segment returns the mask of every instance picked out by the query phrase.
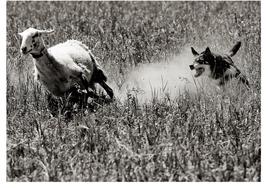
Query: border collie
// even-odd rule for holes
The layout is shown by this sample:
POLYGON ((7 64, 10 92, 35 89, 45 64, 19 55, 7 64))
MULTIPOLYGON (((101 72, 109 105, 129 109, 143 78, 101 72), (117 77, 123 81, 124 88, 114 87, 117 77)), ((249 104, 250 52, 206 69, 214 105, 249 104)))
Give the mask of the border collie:
POLYGON ((202 75, 206 75, 211 78, 218 81, 217 85, 222 86, 224 86, 227 82, 228 81, 233 78, 236 78, 241 82, 246 85, 247 88, 249 88, 249 83, 245 75, 242 74, 240 70, 236 67, 231 57, 235 55, 239 49, 241 45, 241 42, 237 42, 234 46, 229 52, 228 54, 223 54, 219 55, 219 54, 212 53, 208 47, 201 53, 196 52, 194 48, 192 46, 191 49, 192 52, 195 57, 193 64, 189 66, 191 70, 195 70, 196 72, 194 76, 198 77, 202 75))

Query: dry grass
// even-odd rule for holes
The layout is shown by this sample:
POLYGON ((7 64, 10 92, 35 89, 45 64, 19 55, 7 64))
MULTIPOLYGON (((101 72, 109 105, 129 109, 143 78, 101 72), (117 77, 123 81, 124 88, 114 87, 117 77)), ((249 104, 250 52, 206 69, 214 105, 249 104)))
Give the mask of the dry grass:
POLYGON ((7 181, 260 181, 261 173, 260 94, 260 2, 7 2, 7 181), (180 53, 184 46, 192 45, 199 49, 209 46, 223 52, 238 40, 242 41, 243 46, 234 59, 249 78, 252 88, 248 91, 233 84, 226 92, 201 90, 194 96, 186 91, 173 100, 157 98, 150 103, 139 103, 133 95, 127 99, 97 108, 94 113, 85 114, 82 112, 75 115, 72 121, 67 122, 60 116, 52 119, 47 111, 44 88, 33 82, 31 57, 22 57, 19 53, 19 41, 17 33, 29 27, 34 27, 42 29, 56 28, 57 32, 44 40, 51 46, 71 38, 81 40, 90 47, 108 73, 110 79, 115 81, 118 86, 122 85, 132 67, 142 64, 165 60, 172 55, 180 53))

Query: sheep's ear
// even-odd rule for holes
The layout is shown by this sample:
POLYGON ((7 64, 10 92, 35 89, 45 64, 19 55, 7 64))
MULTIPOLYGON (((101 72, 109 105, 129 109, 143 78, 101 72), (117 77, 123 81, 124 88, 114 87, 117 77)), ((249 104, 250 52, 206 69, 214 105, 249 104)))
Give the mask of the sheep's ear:
POLYGON ((18 33, 18 35, 22 37, 22 33, 18 33))
POLYGON ((53 28, 52 30, 37 30, 38 34, 44 34, 42 33, 46 34, 49 34, 54 32, 53 28))
POLYGON ((211 54, 211 52, 208 46, 205 51, 206 54, 211 54))
POLYGON ((197 53, 193 47, 191 47, 192 54, 195 56, 198 56, 199 55, 198 51, 197 53))

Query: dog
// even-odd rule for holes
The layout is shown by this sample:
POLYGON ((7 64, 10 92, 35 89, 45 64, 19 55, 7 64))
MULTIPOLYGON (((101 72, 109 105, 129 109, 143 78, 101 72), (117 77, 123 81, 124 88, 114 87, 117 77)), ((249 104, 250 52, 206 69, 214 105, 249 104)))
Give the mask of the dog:
POLYGON ((191 49, 192 53, 195 57, 193 64, 189 66, 191 70, 195 70, 196 72, 194 76, 194 77, 198 77, 202 75, 206 75, 211 78, 217 81, 217 85, 222 86, 224 86, 230 79, 235 78, 239 80, 242 83, 248 88, 250 87, 249 82, 246 77, 246 76, 241 73, 241 72, 234 63, 231 57, 235 55, 239 49, 241 45, 241 43, 239 40, 229 52, 228 54, 221 54, 212 53, 208 47, 201 53, 199 54, 192 46, 191 49))

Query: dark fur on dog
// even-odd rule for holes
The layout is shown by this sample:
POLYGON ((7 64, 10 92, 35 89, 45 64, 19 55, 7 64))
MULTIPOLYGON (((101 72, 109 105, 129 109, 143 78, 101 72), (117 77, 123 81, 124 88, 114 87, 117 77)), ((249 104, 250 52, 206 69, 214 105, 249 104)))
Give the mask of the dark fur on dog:
POLYGON ((196 57, 192 65, 190 65, 190 69, 193 70, 195 69, 196 71, 195 77, 199 77, 201 75, 206 71, 208 72, 209 70, 209 77, 216 80, 219 80, 219 85, 223 85, 229 80, 233 78, 237 78, 238 80, 244 84, 249 88, 249 83, 247 79, 235 65, 231 57, 235 55, 239 49, 241 45, 241 42, 237 42, 234 46, 229 52, 228 54, 219 55, 219 54, 212 53, 209 48, 209 47, 206 48, 204 52, 200 53, 196 52, 194 48, 192 46, 191 48, 193 55, 196 57))

